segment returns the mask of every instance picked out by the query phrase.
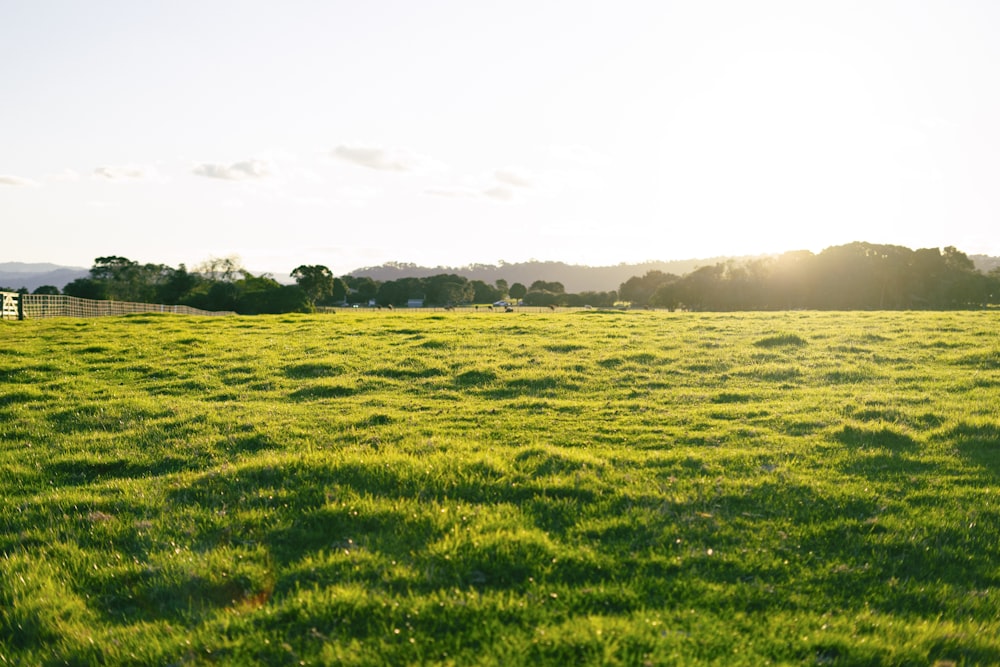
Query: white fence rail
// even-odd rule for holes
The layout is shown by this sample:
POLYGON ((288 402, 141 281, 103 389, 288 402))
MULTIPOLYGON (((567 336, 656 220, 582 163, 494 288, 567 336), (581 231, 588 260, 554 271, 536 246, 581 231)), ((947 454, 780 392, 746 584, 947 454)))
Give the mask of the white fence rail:
POLYGON ((63 295, 35 295, 1 292, 3 306, 0 319, 36 319, 60 317, 90 317, 113 316, 142 313, 169 313, 190 315, 213 316, 235 315, 232 311, 207 311, 187 306, 154 304, 86 299, 63 295))

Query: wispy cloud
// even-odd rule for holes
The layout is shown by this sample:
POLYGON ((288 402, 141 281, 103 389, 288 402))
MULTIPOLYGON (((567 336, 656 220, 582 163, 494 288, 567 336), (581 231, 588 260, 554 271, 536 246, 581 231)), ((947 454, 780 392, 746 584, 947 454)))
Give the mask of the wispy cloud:
POLYGON ((92 175, 94 178, 111 181, 138 181, 155 180, 159 178, 155 167, 140 165, 116 165, 114 166, 101 166, 92 170, 92 175))
POLYGON ((521 188, 533 188, 536 184, 536 179, 523 169, 515 168, 498 169, 494 173, 494 178, 499 182, 505 185, 521 188))
POLYGON ((500 185, 489 187, 479 188, 463 187, 459 186, 455 187, 448 186, 425 189, 422 193, 426 196, 449 199, 493 200, 503 202, 514 202, 517 198, 516 193, 513 188, 500 185))
POLYGON ((508 202, 515 200, 515 193, 511 188, 503 186, 495 186, 484 190, 482 193, 485 197, 496 200, 508 202))
POLYGON ((192 173, 204 177, 235 181, 254 180, 268 177, 273 173, 268 162, 260 160, 249 160, 229 164, 213 163, 202 163, 197 165, 192 169, 192 173))
POLYGON ((537 189, 539 182, 539 177, 525 169, 518 167, 499 168, 490 173, 477 176, 468 175, 460 179, 457 184, 432 187, 422 191, 425 196, 452 199, 461 199, 485 201, 490 200, 500 202, 514 202, 521 199, 526 191, 537 189))
POLYGON ((356 165, 379 171, 400 172, 423 171, 440 167, 439 163, 433 159, 404 150, 366 146, 355 146, 339 145, 331 151, 330 155, 356 165))
POLYGON ((39 185, 37 182, 27 178, 11 175, 0 174, 0 185, 16 187, 36 187, 39 185))

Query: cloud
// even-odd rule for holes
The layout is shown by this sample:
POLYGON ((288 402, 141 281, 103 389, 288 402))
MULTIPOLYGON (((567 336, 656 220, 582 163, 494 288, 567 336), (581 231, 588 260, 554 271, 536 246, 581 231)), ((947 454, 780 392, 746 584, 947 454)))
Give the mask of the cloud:
POLYGON ((356 165, 379 171, 400 172, 423 171, 440 167, 441 165, 432 159, 403 150, 361 146, 353 146, 339 145, 330 152, 331 156, 341 159, 356 165))
POLYGON ((39 184, 35 181, 25 178, 12 175, 8 175, 0 174, 0 185, 16 187, 37 187, 39 184))
POLYGON ((523 170, 512 168, 507 168, 498 170, 494 172, 494 178, 499 182, 510 186, 522 188, 531 188, 535 187, 535 179, 523 170))
POLYGON ((482 194, 489 198, 502 201, 513 201, 515 197, 514 191, 510 188, 503 186, 496 186, 483 190, 482 194))
POLYGON ((192 170, 194 174, 210 178, 238 181, 259 179, 270 176, 272 172, 267 162, 260 160, 249 160, 229 164, 209 163, 202 163, 195 166, 192 170))
POLYGON ((120 165, 118 166, 103 166, 93 169, 92 176, 104 180, 119 181, 156 180, 157 174, 155 167, 136 165, 120 165))

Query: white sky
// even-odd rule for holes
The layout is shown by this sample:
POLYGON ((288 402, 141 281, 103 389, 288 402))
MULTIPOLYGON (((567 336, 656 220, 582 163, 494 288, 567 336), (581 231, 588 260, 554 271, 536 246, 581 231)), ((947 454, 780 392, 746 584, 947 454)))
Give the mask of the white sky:
POLYGON ((856 240, 1000 255, 1000 3, 989 0, 789 0, 593 0, 363 0, 169 0, 0 0, 0 261, 51 262, 89 267, 96 256, 116 254, 141 262, 195 265, 208 258, 239 255, 248 268, 283 276, 300 264, 324 264, 338 273, 390 260, 449 265, 535 259, 597 264, 823 248, 856 240))

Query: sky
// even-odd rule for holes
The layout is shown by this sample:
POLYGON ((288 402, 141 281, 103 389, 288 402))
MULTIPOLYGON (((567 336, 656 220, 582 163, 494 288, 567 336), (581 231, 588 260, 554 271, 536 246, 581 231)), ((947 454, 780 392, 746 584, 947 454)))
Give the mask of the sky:
POLYGON ((322 264, 337 273, 393 261, 439 266, 542 260, 595 265, 813 250, 860 240, 919 248, 954 246, 967 253, 1000 255, 1000 4, 991 0, 683 0, 364 0, 163 0, 0 0, 0 261, 43 262, 88 267, 101 255, 190 268, 212 258, 237 256, 246 268, 282 277, 301 264, 322 264))

